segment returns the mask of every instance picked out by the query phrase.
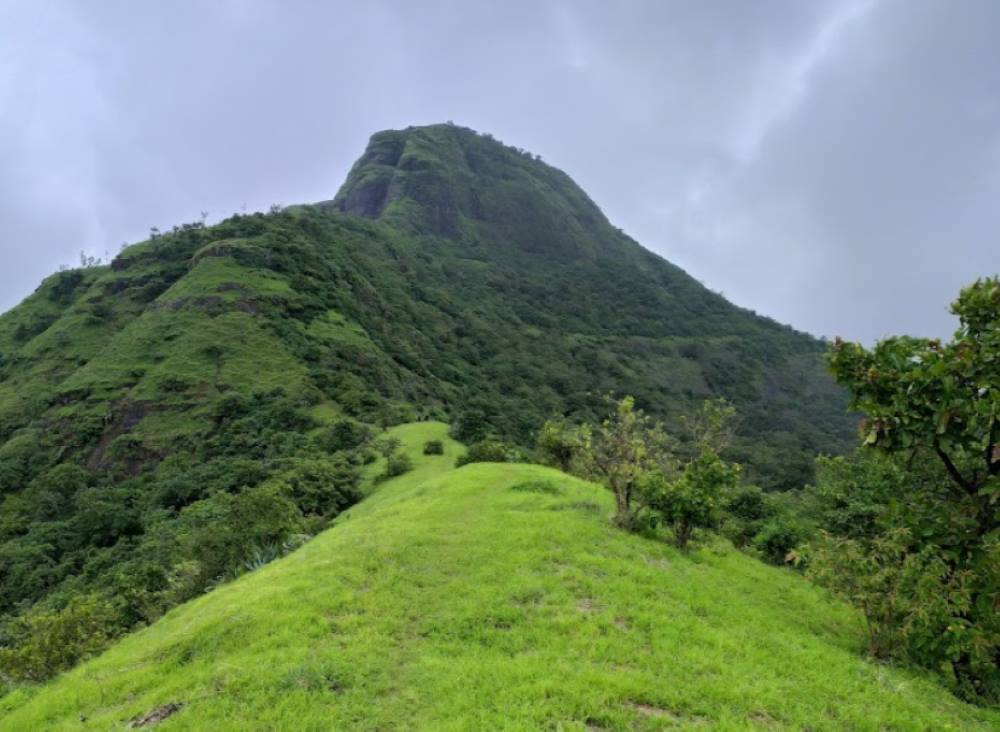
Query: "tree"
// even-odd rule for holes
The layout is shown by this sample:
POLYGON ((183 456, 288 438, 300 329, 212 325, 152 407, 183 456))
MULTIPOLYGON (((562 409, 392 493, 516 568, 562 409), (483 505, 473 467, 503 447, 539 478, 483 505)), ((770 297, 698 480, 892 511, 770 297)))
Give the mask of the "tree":
POLYGON ((402 445, 401 441, 394 437, 384 437, 377 440, 373 443, 376 450, 385 458, 386 464, 385 469, 378 479, 385 480, 403 474, 412 468, 412 460, 408 454, 399 451, 402 445))
POLYGON ((402 443, 398 438, 392 437, 386 437, 378 439, 374 443, 375 450, 387 460, 400 448, 402 443))
MULTIPOLYGON (((906 529, 909 539, 895 555, 894 572, 902 577, 917 557, 934 556, 939 562, 931 576, 937 593, 948 597, 950 611, 921 633, 903 633, 907 655, 932 668, 949 664, 960 689, 967 694, 1000 699, 1000 614, 996 611, 1000 590, 1000 368, 1000 281, 995 278, 980 280, 962 290, 951 310, 961 321, 952 341, 944 344, 936 339, 893 337, 879 342, 871 349, 837 339, 833 345, 828 363, 837 381, 851 392, 851 407, 868 415, 862 426, 864 447, 888 455, 908 476, 886 500, 886 508, 879 515, 876 535, 849 549, 869 557, 882 556, 876 565, 881 573, 888 560, 878 553, 878 543, 896 529, 906 529)), ((912 605, 920 599, 902 583, 895 583, 894 592, 912 605)), ((864 509, 867 495, 853 504, 864 509)))
POLYGON ((736 408, 723 397, 711 400, 705 400, 697 411, 691 415, 685 416, 682 420, 693 445, 697 451, 711 450, 717 453, 722 453, 729 446, 733 436, 733 425, 736 414, 736 408))
POLYGON ((634 398, 627 395, 615 403, 609 395, 605 400, 613 406, 612 412, 584 444, 583 448, 586 462, 594 473, 602 479, 615 496, 616 508, 615 521, 622 526, 630 526, 635 518, 633 502, 636 497, 637 482, 643 473, 657 466, 666 454, 666 439, 658 425, 654 425, 648 416, 635 407, 634 398))
POLYGON ((645 473, 640 482, 639 491, 642 502, 656 513, 662 522, 671 527, 676 545, 682 549, 686 547, 696 528, 714 528, 719 522, 721 498, 726 491, 735 488, 739 477, 739 465, 725 463, 712 449, 705 449, 695 458, 686 464, 677 478, 671 479, 661 468, 645 473))
POLYGON ((353 450, 359 447, 372 438, 372 430, 368 425, 349 418, 343 418, 336 422, 320 436, 319 443, 322 448, 330 452, 335 452, 345 450, 353 450))
POLYGON ((808 569, 809 576, 844 597, 860 609, 865 621, 868 653, 882 660, 901 655, 925 661, 954 644, 964 629, 954 619, 970 601, 968 572, 953 573, 935 546, 917 547, 911 532, 904 528, 894 528, 867 539, 830 536, 812 546, 808 569), (909 648, 922 648, 922 653, 912 653, 909 648))
POLYGON ((1000 281, 996 278, 978 281, 963 290, 951 310, 961 321, 952 343, 943 344, 937 339, 898 337, 885 339, 869 350, 858 344, 835 340, 830 358, 830 367, 837 381, 851 391, 851 407, 869 416, 863 425, 865 445, 891 453, 928 450, 938 458, 951 480, 951 499, 972 505, 976 524, 970 528, 976 536, 984 536, 1000 527, 995 503, 1000 493, 1000 293, 1000 281))
POLYGON ((764 526, 766 521, 774 516, 775 508, 771 499, 760 487, 751 485, 741 487, 724 497, 723 507, 724 521, 722 532, 737 548, 745 548, 752 542, 764 526))
POLYGON ((358 470, 345 459, 318 459, 300 458, 294 460, 292 469, 282 476, 286 494, 304 515, 335 516, 362 498, 359 491, 360 475, 358 470))
POLYGON ((539 431, 536 442, 536 448, 543 461, 565 472, 569 472, 572 466, 573 460, 578 456, 588 437, 586 427, 575 427, 569 424, 564 419, 546 421, 539 431))
POLYGON ((395 477, 411 470, 413 466, 412 460, 408 454, 400 452, 396 452, 388 457, 385 471, 383 475, 385 479, 395 477))
POLYGON ((867 450, 860 450, 850 456, 821 457, 816 458, 816 484, 806 489, 806 494, 813 502, 817 520, 823 529, 836 536, 857 539, 871 539, 878 535, 884 527, 890 503, 898 497, 903 496, 918 482, 914 475, 890 456, 867 450))

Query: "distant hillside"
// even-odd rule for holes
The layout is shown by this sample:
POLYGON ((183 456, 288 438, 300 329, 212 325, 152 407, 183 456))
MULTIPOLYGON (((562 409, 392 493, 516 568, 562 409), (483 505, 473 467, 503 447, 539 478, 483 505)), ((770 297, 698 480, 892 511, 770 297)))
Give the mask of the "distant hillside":
POLYGON ((860 616, 792 572, 765 565, 718 543, 686 555, 661 542, 615 530, 610 524, 611 496, 605 490, 545 467, 481 463, 450 471, 458 446, 448 440, 442 424, 422 423, 393 430, 417 463, 413 472, 391 481, 315 540, 289 556, 177 609, 95 659, 44 687, 18 690, 0 700, 0 725, 6 730, 119 729, 131 723, 160 723, 163 730, 482 730, 662 730, 990 730, 1000 725, 998 714, 961 703, 926 675, 864 661, 856 654, 863 635, 860 616), (422 456, 425 439, 443 440, 445 456, 422 456))
POLYGON ((605 392, 633 393, 642 407, 672 426, 705 397, 726 396, 738 407, 742 421, 733 456, 747 464, 749 477, 772 489, 796 488, 809 479, 816 451, 837 452, 853 438, 844 398, 822 369, 822 342, 732 305, 618 231, 567 175, 521 152, 464 128, 443 125, 376 134, 332 202, 232 217, 214 226, 184 225, 125 249, 109 266, 57 273, 0 322, 0 615, 16 616, 42 599, 55 606, 87 592, 112 599, 124 625, 145 622, 237 569, 252 553, 288 535, 311 535, 358 498, 359 470, 371 454, 358 449, 365 425, 389 425, 426 418, 446 419, 467 444, 492 435, 530 449, 538 425, 555 414, 594 419, 605 392))

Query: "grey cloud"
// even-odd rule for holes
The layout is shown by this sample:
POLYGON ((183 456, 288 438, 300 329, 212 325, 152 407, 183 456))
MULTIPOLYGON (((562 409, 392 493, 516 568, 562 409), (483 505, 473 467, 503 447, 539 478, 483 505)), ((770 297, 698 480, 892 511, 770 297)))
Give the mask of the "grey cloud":
POLYGON ((891 332, 942 334, 953 326, 945 307, 962 283, 998 269, 992 258, 1000 168, 1000 47, 991 39, 1000 11, 990 0, 855 0, 739 2, 427 2, 320 3, 306 0, 145 3, 119 1, 34 3, 24 0, 0 8, 0 238, 0 309, 12 306, 60 263, 71 263, 81 248, 97 255, 143 237, 148 228, 194 220, 203 209, 218 217, 240 209, 329 198, 374 130, 453 119, 534 151, 571 174, 624 230, 741 304, 816 333, 867 339, 891 332))

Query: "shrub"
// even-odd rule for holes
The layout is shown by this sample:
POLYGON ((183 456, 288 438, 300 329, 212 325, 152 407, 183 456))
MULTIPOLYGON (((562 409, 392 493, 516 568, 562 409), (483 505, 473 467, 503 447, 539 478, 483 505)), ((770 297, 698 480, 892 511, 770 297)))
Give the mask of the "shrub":
POLYGON ((252 547, 284 542, 289 536, 301 532, 302 526, 301 514, 293 501, 287 496, 288 487, 276 480, 234 495, 221 493, 188 507, 182 514, 182 521, 192 526, 186 537, 185 553, 199 563, 197 576, 191 584, 192 590, 196 592, 223 577, 245 561, 252 547))
POLYGON ((89 303, 89 308, 88 323, 93 324, 98 324, 107 320, 111 319, 114 311, 109 300, 105 299, 101 299, 96 301, 89 303))
POLYGON ((52 287, 48 294, 48 299, 54 302, 67 303, 71 300, 72 296, 79 287, 84 281, 84 275, 78 269, 59 273, 56 277, 52 287))
POLYGON ((251 547, 247 553, 247 558, 231 572, 234 579, 248 572, 252 572, 281 557, 294 551, 303 545, 312 537, 307 534, 295 534, 281 542, 274 541, 264 545, 251 547))
POLYGON ((251 400, 247 395, 237 392, 225 393, 212 404, 211 415, 214 421, 218 424, 244 416, 251 412, 253 405, 251 400))
POLYGON ((402 453, 397 453, 389 457, 386 468, 385 475, 388 478, 399 476, 411 470, 413 466, 412 460, 409 455, 402 453))
POLYGON ((456 462, 456 468, 467 464, 479 462, 515 462, 519 457, 519 453, 509 445, 503 442, 487 439, 470 445, 466 453, 459 457, 456 462))
POLYGON ((565 472, 570 471, 576 458, 580 456, 587 443, 588 433, 586 428, 569 426, 564 420, 549 420, 544 423, 538 433, 536 443, 536 448, 544 463, 551 465, 565 472))
POLYGON ((318 438, 319 445, 322 449, 332 452, 355 449, 372 439, 372 428, 361 422, 348 418, 337 421, 318 438))
POLYGON ((838 537, 826 534, 806 547, 804 558, 808 575, 858 607, 865 619, 868 653, 879 659, 898 658, 945 672, 954 690, 967 699, 995 703, 1000 697, 1000 677, 995 650, 1000 643, 1000 619, 992 602, 1000 582, 1000 546, 996 542, 979 558, 982 564, 969 569, 954 568, 952 552, 929 543, 906 528, 894 527, 869 538, 838 537))
POLYGON ((725 503, 724 508, 727 513, 737 518, 749 521, 755 521, 769 517, 773 512, 773 508, 770 503, 767 496, 758 486, 748 485, 737 488, 728 498, 725 503))
POLYGON ((296 459, 291 470, 282 476, 286 487, 286 494, 292 499, 303 514, 333 516, 357 502, 361 497, 358 489, 360 474, 344 459, 296 459))
POLYGON ((766 522, 760 530, 753 538, 753 545, 765 560, 775 564, 781 564, 789 561, 789 555, 805 538, 805 532, 802 526, 792 518, 785 516, 775 516, 766 522))
POLYGON ((37 608, 13 621, 4 633, 4 644, 0 651, 0 675, 8 680, 39 682, 48 679, 101 650, 108 644, 117 626, 114 612, 110 604, 95 595, 76 597, 60 610, 37 608))
POLYGON ((972 653, 979 644, 977 629, 954 620, 962 608, 968 605, 972 589, 965 574, 952 574, 938 551, 932 547, 917 548, 908 529, 894 529, 869 541, 829 536, 813 545, 809 556, 808 575, 851 602, 861 610, 866 622, 868 651, 878 659, 908 654, 915 661, 944 663, 961 647, 972 653))
POLYGON ((0 495, 21 489, 29 480, 35 469, 33 463, 40 462, 46 457, 39 449, 40 436, 35 430, 26 430, 0 445, 0 495))
POLYGON ((750 546, 764 527, 767 520, 775 514, 775 508, 769 496, 756 486, 739 486, 725 501, 723 507, 723 520, 721 531, 738 549, 750 546))
POLYGON ((641 477, 638 486, 641 499, 646 506, 658 515, 661 521, 672 528, 676 545, 683 549, 690 540, 696 528, 711 528, 716 526, 720 517, 719 512, 721 493, 735 486, 739 473, 738 466, 723 462, 714 452, 707 450, 685 466, 680 477, 672 480, 660 470, 652 470, 641 477))
POLYGON ((392 437, 384 437, 375 441, 373 447, 387 460, 400 449, 402 443, 398 438, 392 437))
POLYGON ((429 440, 424 444, 423 454, 428 455, 443 455, 444 451, 444 446, 442 440, 429 440))

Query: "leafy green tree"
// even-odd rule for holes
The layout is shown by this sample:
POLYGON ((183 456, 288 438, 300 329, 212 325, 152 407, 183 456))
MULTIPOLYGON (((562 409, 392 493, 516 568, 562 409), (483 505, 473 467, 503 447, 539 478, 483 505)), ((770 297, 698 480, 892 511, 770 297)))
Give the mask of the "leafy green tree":
POLYGON ((291 498, 302 513, 308 515, 333 516, 357 502, 361 496, 359 491, 360 473, 344 459, 297 459, 292 462, 292 468, 282 477, 287 486, 286 495, 291 498))
POLYGON ((586 428, 569 425, 564 419, 546 421, 539 430, 536 442, 536 449, 545 462, 565 472, 570 472, 574 459, 578 457, 588 437, 586 428))
POLYGON ((734 425, 737 409, 728 401, 722 397, 703 401, 698 410, 682 418, 682 422, 692 445, 697 453, 709 450, 720 454, 728 448, 734 436, 734 425))
POLYGON ((816 519, 823 530, 837 536, 859 539, 872 538, 881 531, 888 516, 890 504, 906 494, 917 481, 916 477, 891 456, 869 450, 860 450, 853 455, 830 457, 822 456, 816 459, 816 482, 805 491, 815 504, 816 519))
POLYGON ((724 508, 726 512, 738 518, 749 521, 756 521, 767 518, 773 514, 773 508, 767 495, 759 486, 747 485, 734 490, 726 499, 724 508))
POLYGON ((676 545, 682 549, 686 547, 697 528, 714 528, 720 520, 720 511, 723 493, 736 487, 739 477, 739 466, 725 462, 713 450, 707 449, 684 466, 679 476, 672 479, 660 469, 648 472, 640 479, 639 494, 643 503, 656 513, 662 522, 671 527, 676 545))
POLYGON ((386 469, 384 475, 385 478, 395 477, 404 474, 413 468, 413 462, 409 455, 405 453, 398 452, 391 454, 387 460, 386 469))
POLYGON ((765 521, 774 515, 775 510, 769 497, 760 487, 752 485, 738 487, 723 499, 722 511, 724 515, 721 531, 738 548, 747 547, 762 529, 765 521))
POLYGON ((492 419, 496 413, 496 404, 491 404, 484 399, 479 398, 472 400, 461 408, 457 413, 453 421, 451 430, 452 434, 457 440, 469 444, 486 439, 493 429, 492 419))
POLYGON ((402 443, 398 438, 392 437, 384 437, 374 441, 374 446, 377 452, 383 456, 387 460, 398 450, 400 449, 402 443))
POLYGON ((276 481, 244 491, 236 495, 218 494, 185 510, 182 519, 193 527, 185 536, 184 554, 198 562, 198 573, 193 588, 196 592, 222 578, 247 559, 247 555, 253 548, 281 542, 299 531, 302 526, 300 511, 288 496, 286 486, 276 481))
POLYGON ((434 440, 429 440, 424 444, 423 454, 428 455, 444 455, 444 446, 442 440, 434 440))
POLYGON ((322 448, 331 452, 357 449, 371 438, 371 428, 365 424, 349 418, 345 418, 337 421, 327 430, 323 432, 319 439, 319 443, 322 448))
POLYGON ((634 397, 626 396, 616 402, 608 396, 607 400, 612 406, 611 413, 584 443, 583 447, 585 459, 592 472, 602 479, 615 496, 616 509, 615 522, 628 528, 636 517, 634 512, 638 481, 644 473, 656 467, 665 454, 666 439, 659 427, 635 405, 634 397))
MULTIPOLYGON (((1000 700, 1000 613, 996 612, 1000 589, 1000 323, 1000 279, 981 279, 963 290, 951 308, 961 323, 952 341, 906 337, 887 338, 870 349, 837 339, 830 354, 830 368, 838 382, 850 390, 853 408, 868 415, 862 426, 864 446, 895 458, 897 469, 904 465, 908 478, 889 492, 876 535, 856 545, 839 543, 845 566, 899 579, 888 584, 903 606, 918 608, 927 594, 908 581, 912 565, 931 555, 935 560, 918 587, 933 586, 950 608, 934 623, 912 624, 902 616, 882 613, 894 634, 904 639, 906 655, 935 669, 949 665, 961 692, 1000 700), (894 553, 882 552, 880 546, 904 529, 909 541, 894 543, 894 553), (868 559, 869 565, 851 559, 857 554, 868 559)), ((869 514, 870 491, 857 491, 860 497, 844 508, 869 514)), ((865 586, 853 594, 857 603, 870 606, 870 597, 860 601, 857 595, 877 592, 865 586)), ((878 593, 888 590, 876 583, 878 593)))
POLYGON ((88 486, 91 476, 80 466, 65 463, 56 466, 35 478, 28 487, 27 496, 33 503, 36 520, 51 520, 64 516, 73 504, 74 498, 88 486))
POLYGON ((73 500, 75 511, 73 524, 79 535, 87 537, 94 546, 111 546, 124 537, 135 536, 142 533, 142 526, 134 498, 126 488, 118 486, 102 486, 98 488, 85 488, 76 493, 73 500))
POLYGON ((935 545, 919 546, 908 528, 894 528, 867 539, 829 536, 827 540, 813 544, 809 558, 808 575, 849 600, 860 609, 865 620, 868 652, 876 658, 887 659, 896 656, 907 656, 926 661, 931 657, 946 657, 963 645, 963 637, 968 630, 957 618, 971 602, 974 584, 968 571, 954 572, 935 545))
POLYGON ((786 512, 778 512, 764 523, 754 536, 752 540, 753 546, 761 558, 773 564, 793 563, 796 556, 793 552, 808 536, 806 529, 796 517, 786 512))
POLYGON ((374 443, 374 447, 385 459, 386 463, 384 471, 377 479, 385 480, 402 474, 412 469, 412 460, 409 455, 399 452, 402 444, 398 438, 390 437, 379 438, 374 443))
POLYGON ((886 338, 870 350, 858 344, 836 340, 829 361, 836 380, 851 391, 852 407, 869 415, 864 427, 864 444, 893 454, 925 449, 936 455, 947 472, 953 487, 944 505, 965 504, 971 511, 970 538, 986 536, 1000 527, 996 505, 1000 490, 1000 353, 1000 279, 980 280, 963 290, 951 310, 961 320, 953 341, 943 345, 939 340, 904 337, 886 338))

